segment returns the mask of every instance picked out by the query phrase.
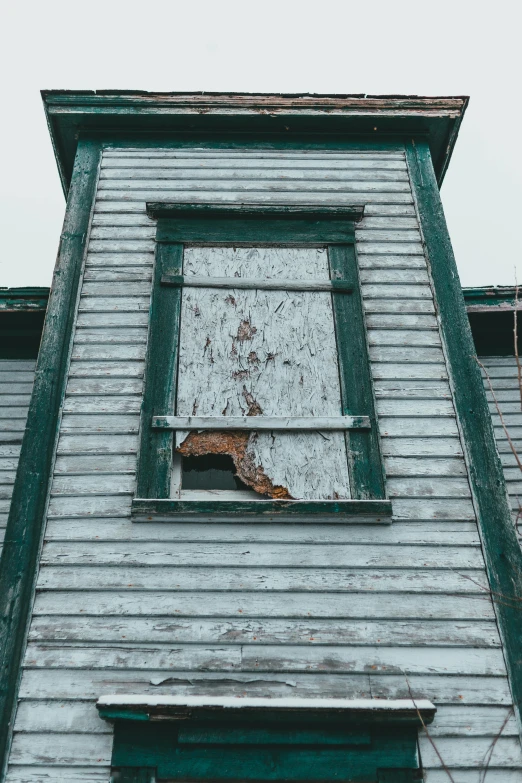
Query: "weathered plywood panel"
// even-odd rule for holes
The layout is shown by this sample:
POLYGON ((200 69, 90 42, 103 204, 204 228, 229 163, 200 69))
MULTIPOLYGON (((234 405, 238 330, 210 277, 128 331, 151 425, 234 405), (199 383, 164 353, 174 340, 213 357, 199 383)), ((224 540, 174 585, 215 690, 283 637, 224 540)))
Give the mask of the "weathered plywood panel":
MULTIPOLYGON (((177 415, 270 416, 339 416, 342 412, 338 364, 331 295, 327 293, 202 289, 186 288, 183 292, 181 316, 177 403, 177 415)), ((244 457, 252 467, 248 472, 248 485, 260 473, 259 486, 266 477, 275 495, 306 499, 350 498, 347 454, 344 434, 339 432, 313 433, 251 433, 244 457)), ((329 280, 328 254, 324 249, 288 248, 195 247, 184 250, 183 274, 213 277, 243 277, 263 279, 329 280)), ((184 446, 185 433, 177 433, 176 444, 197 454, 197 435, 192 435, 184 446)))
MULTIPOLYGON (((401 147, 384 151, 323 151, 163 149, 114 149, 105 151, 74 341, 44 548, 8 783, 107 780, 111 737, 92 705, 102 692, 358 698, 409 698, 409 685, 416 697, 433 699, 439 710, 431 730, 456 783, 480 783, 480 767, 512 704, 475 522, 426 262, 401 147), (130 522, 156 225, 145 214, 146 199, 160 200, 318 204, 366 204, 356 235, 383 451, 395 522, 383 529, 324 524, 262 525, 233 520, 141 525, 130 522)), ((239 349, 233 371, 251 370, 250 350, 263 357, 262 372, 229 379, 230 394, 223 401, 213 392, 200 395, 198 414, 226 411, 242 414, 243 384, 267 414, 299 399, 299 412, 338 414, 339 398, 331 330, 300 341, 321 356, 321 377, 317 378, 317 360, 303 348, 301 362, 315 380, 299 398, 299 382, 288 342, 310 304, 304 295, 275 293, 265 310, 279 330, 264 349, 260 329, 244 342, 237 341, 238 324, 255 312, 243 291, 240 302, 229 308, 237 322, 216 319, 216 302, 185 299, 184 328, 192 318, 192 340, 211 338, 203 357, 183 359, 190 369, 219 356, 219 373, 230 373, 232 340, 239 349)), ((283 259, 272 252, 195 250, 186 253, 186 274, 327 277, 327 265, 319 250, 294 250, 283 259)), ((491 783, 520 783, 522 764, 513 720, 505 728, 486 778, 491 783)), ((508 417, 516 417, 516 373, 509 363, 496 362, 490 368, 508 417)), ((0 463, 6 478, 13 471, 21 430, 6 416, 0 463)), ((440 783, 448 777, 423 738, 422 753, 429 783, 440 783)), ((509 480, 517 484, 516 465, 505 444, 499 443, 509 480)), ((20 374, 15 389, 0 389, 6 396, 26 393, 27 375, 20 374)), ((182 390, 183 414, 191 414, 195 399, 182 390)), ((314 295, 326 318, 328 296, 314 295)), ((333 460, 330 443, 320 460, 333 460)), ((514 425, 522 445, 522 421, 514 425)))

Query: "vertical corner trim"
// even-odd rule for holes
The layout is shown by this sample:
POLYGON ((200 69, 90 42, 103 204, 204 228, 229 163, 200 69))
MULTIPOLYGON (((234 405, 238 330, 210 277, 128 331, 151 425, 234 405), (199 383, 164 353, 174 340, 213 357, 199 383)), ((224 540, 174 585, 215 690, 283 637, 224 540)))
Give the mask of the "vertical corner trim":
POLYGON ((30 615, 45 517, 50 477, 56 441, 60 410, 65 390, 71 342, 84 257, 91 220, 101 158, 101 142, 79 140, 64 221, 35 374, 34 384, 15 482, 0 565, 0 776, 4 779, 20 676, 20 672, 30 615))
POLYGON ((446 224, 429 148, 426 142, 413 141, 406 144, 406 156, 414 198, 416 203, 432 278, 457 415, 463 436, 472 493, 492 597, 494 602, 510 681, 513 699, 519 725, 522 705, 522 554, 511 515, 503 472, 496 446, 492 422, 481 375, 475 356, 475 351, 457 268, 446 224))

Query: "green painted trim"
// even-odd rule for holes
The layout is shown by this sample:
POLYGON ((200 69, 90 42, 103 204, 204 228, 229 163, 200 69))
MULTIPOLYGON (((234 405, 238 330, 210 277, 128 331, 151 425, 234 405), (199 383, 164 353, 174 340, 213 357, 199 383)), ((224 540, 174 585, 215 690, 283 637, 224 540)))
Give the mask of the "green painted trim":
POLYGON ((0 760, 5 771, 13 715, 17 697, 21 663, 30 615, 48 495, 48 488, 56 441, 60 407, 65 390, 70 349, 82 269, 101 157, 101 145, 93 142, 79 142, 63 228, 37 365, 33 390, 12 499, 0 565, 0 760))
POLYGON ((364 217, 364 206, 335 206, 327 205, 321 206, 253 203, 249 204, 235 203, 230 204, 214 203, 148 202, 146 206, 147 214, 152 219, 200 218, 213 218, 221 220, 242 219, 249 219, 266 221, 281 219, 288 221, 288 219, 312 221, 339 220, 358 222, 364 217))
POLYGON ((182 275, 183 249, 182 244, 157 244, 149 321, 149 336, 146 362, 144 394, 141 412, 140 437, 137 477, 137 493, 139 497, 156 498, 169 498, 173 450, 173 431, 153 429, 151 424, 153 416, 174 415, 177 383, 179 330, 181 309, 181 288, 161 286, 161 279, 167 272, 176 275, 182 275))
POLYGON ((350 296, 336 294, 332 296, 339 365, 342 406, 342 414, 363 413, 370 418, 370 429, 363 431, 350 431, 345 433, 349 466, 352 498, 362 500, 375 500, 386 498, 385 476, 383 468, 370 362, 366 327, 355 244, 328 246, 331 279, 357 281, 350 296))
POLYGON ((156 772, 155 768, 147 767, 119 767, 112 769, 110 783, 156 783, 156 772))
MULTIPOLYGON (((217 725, 188 720, 181 724, 160 722, 144 724, 122 721, 116 721, 112 759, 113 768, 155 769, 157 779, 205 781, 215 780, 288 781, 351 781, 355 779, 372 783, 379 781, 408 781, 404 774, 419 769, 417 746, 417 727, 410 725, 398 727, 384 725, 376 726, 359 724, 351 730, 346 726, 347 742, 341 745, 324 742, 305 742, 311 730, 295 728, 296 740, 282 744, 271 742, 252 743, 252 730, 244 731, 240 723, 221 722, 217 725), (214 744, 216 731, 222 734, 228 730, 234 732, 235 744, 214 744), (183 742, 183 736, 192 734, 193 742, 183 742)), ((328 736, 321 725, 316 726, 324 738, 328 736)))
POLYGON ((158 220, 156 243, 189 242, 224 243, 246 244, 256 243, 263 244, 267 243, 302 244, 350 243, 355 241, 353 222, 346 219, 308 220, 300 220, 291 218, 259 220, 237 218, 219 219, 203 217, 158 220))
POLYGON ((194 139, 198 135, 222 133, 235 134, 247 132, 294 139, 298 134, 339 134, 343 141, 349 136, 365 137, 378 143, 383 136, 429 134, 429 141, 440 181, 447 166, 468 101, 468 97, 428 98, 412 96, 326 96, 300 95, 168 94, 129 92, 83 92, 43 91, 42 96, 47 121, 61 177, 65 187, 71 171, 78 135, 85 133, 113 134, 124 133, 128 140, 132 133, 141 132, 156 136, 163 134, 169 142, 176 132, 192 133, 194 139))
POLYGON ((429 149, 425 143, 412 141, 406 148, 408 165, 430 267, 453 391, 453 396, 464 442, 471 486, 489 581, 494 596, 501 596, 495 603, 515 708, 519 718, 522 704, 522 625, 520 608, 522 600, 522 555, 511 516, 503 472, 495 442, 491 417, 475 352, 458 273, 449 237, 429 149))
MULTIPOLYGON (((463 288, 463 294, 466 307, 472 307, 474 311, 478 308, 486 310, 496 307, 505 311, 515 308, 515 295, 516 291, 514 286, 500 286, 498 287, 463 288)), ((522 307, 522 291, 519 291, 519 307, 522 307)))
POLYGON ((391 520, 391 505, 385 501, 385 485, 356 252, 353 220, 363 213, 351 207, 333 208, 291 208, 257 204, 245 206, 213 205, 157 203, 148 205, 148 214, 158 218, 156 236, 156 257, 151 305, 145 388, 141 417, 141 438, 138 462, 137 495, 132 504, 132 517, 136 519, 205 514, 258 516, 326 513, 352 518, 369 513, 373 522, 388 524, 391 520), (153 429, 153 416, 167 416, 175 410, 183 257, 183 243, 196 240, 202 242, 314 243, 318 241, 327 242, 333 285, 344 289, 350 280, 350 296, 333 294, 335 322, 340 366, 343 415, 369 415, 372 427, 369 433, 350 433, 347 438, 352 500, 337 503, 272 501, 189 501, 169 499, 173 443, 173 431, 153 429), (353 504, 355 500, 384 502, 367 512, 353 504), (303 212, 314 219, 301 219, 303 212), (150 503, 150 499, 163 500, 158 504, 150 503), (172 218, 179 211, 182 217, 172 218))
POLYGON ((392 507, 391 502, 386 500, 305 501, 273 500, 254 500, 250 501, 204 500, 151 499, 137 497, 132 500, 131 514, 135 521, 158 521, 158 518, 172 518, 178 516, 199 516, 203 515, 256 517, 256 521, 271 521, 269 517, 275 517, 276 522, 282 521, 280 517, 311 515, 331 516, 329 523, 337 521, 351 522, 391 524, 392 507))
POLYGON ((48 287, 25 287, 23 288, 0 288, 0 312, 11 311, 46 311, 50 290, 48 287))

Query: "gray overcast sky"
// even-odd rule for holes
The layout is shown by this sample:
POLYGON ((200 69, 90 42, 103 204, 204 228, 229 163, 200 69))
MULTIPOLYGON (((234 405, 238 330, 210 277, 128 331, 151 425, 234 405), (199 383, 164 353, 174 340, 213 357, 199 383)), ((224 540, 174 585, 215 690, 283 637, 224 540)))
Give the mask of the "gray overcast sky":
POLYGON ((5 3, 0 51, 2 82, 2 160, 0 286, 50 285, 63 214, 64 202, 39 95, 40 88, 93 89, 139 89, 153 91, 230 91, 453 95, 470 94, 471 100, 441 192, 463 285, 513 284, 516 266, 522 282, 522 233, 520 226, 522 163, 519 141, 522 111, 519 96, 520 66, 520 7, 513 2, 402 2, 347 2, 282 0, 259 2, 179 2, 90 0, 85 2, 5 3))

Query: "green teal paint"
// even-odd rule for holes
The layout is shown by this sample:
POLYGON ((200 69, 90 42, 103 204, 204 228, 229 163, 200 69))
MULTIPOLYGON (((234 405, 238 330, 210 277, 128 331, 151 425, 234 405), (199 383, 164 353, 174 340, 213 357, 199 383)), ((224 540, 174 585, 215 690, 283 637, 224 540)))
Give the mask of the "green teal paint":
POLYGON ((80 280, 101 156, 101 144, 90 141, 79 141, 65 217, 36 370, 33 390, 12 499, 0 565, 0 759, 5 770, 26 634, 29 621, 48 494, 48 487, 56 441, 59 412, 65 389, 70 348, 80 280))
POLYGON ((319 515, 332 517, 329 522, 342 521, 351 517, 361 521, 387 524, 391 523, 392 507, 391 502, 387 500, 304 501, 267 500, 239 501, 222 501, 216 500, 198 501, 167 499, 144 499, 140 497, 132 500, 132 516, 143 521, 154 521, 159 517, 167 517, 171 515, 188 515, 237 516, 256 517, 257 522, 276 517, 276 521, 281 517, 303 515, 319 515))
POLYGON ((179 244, 165 244, 157 243, 152 295, 149 317, 149 337, 146 363, 144 396, 142 406, 137 481, 137 493, 139 497, 152 498, 169 498, 173 451, 173 431, 153 429, 151 425, 153 415, 168 415, 174 413, 177 381, 179 329, 181 306, 181 292, 179 288, 161 285, 161 279, 166 273, 182 275, 183 246, 179 244))
POLYGON ((331 280, 351 280, 353 285, 353 292, 349 297, 338 294, 332 296, 339 363, 341 394, 344 415, 349 415, 353 412, 363 413, 370 418, 370 429, 366 431, 352 431, 345 434, 348 455, 352 498, 362 500, 376 500, 385 498, 385 479, 381 454, 367 340, 367 332, 365 323, 355 244, 330 246, 328 251, 331 280))
MULTIPOLYGON (((344 729, 341 736, 339 731, 304 728, 290 732, 273 729, 245 729, 236 723, 229 724, 221 720, 218 725, 191 721, 181 724, 177 721, 141 724, 130 721, 116 721, 112 761, 113 770, 124 768, 127 775, 134 766, 137 775, 155 769, 156 779, 218 781, 248 780, 259 781, 358 781, 362 783, 394 782, 413 780, 413 772, 419 770, 417 754, 417 725, 367 725, 344 729), (228 735, 231 742, 222 742, 228 735)), ((129 777, 130 782, 143 779, 129 777)))
POLYGON ((522 701, 522 555, 510 511, 503 472, 495 442, 491 417, 475 352, 458 273, 449 237, 429 149, 425 142, 412 141, 406 148, 408 165, 431 272, 453 390, 454 401, 463 437, 471 485, 489 580, 495 604, 516 713, 520 719, 522 701))

